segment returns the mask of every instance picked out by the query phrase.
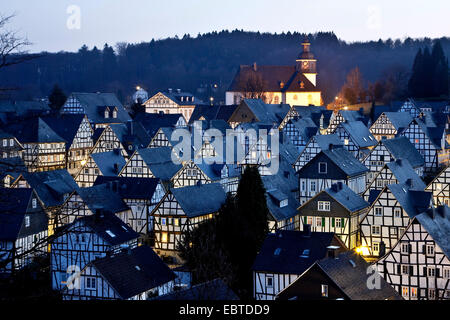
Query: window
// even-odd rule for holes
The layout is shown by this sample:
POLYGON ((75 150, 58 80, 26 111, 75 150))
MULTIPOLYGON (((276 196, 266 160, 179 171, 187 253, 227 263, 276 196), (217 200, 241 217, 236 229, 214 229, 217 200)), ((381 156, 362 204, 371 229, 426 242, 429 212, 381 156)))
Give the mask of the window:
POLYGON ((174 218, 174 226, 179 226, 179 219, 178 218, 174 218))
POLYGON ((318 211, 330 211, 330 202, 328 201, 318 201, 318 211))
POLYGON ((409 266, 407 265, 402 265, 401 267, 401 271, 402 275, 408 275, 409 273, 409 266))
POLYGON ((322 283, 321 288, 321 293, 322 297, 328 297, 328 285, 323 285, 322 283))
POLYGON ((302 180, 301 183, 301 191, 305 191, 306 189, 306 181, 302 180))
POLYGON ((349 139, 345 138, 347 139, 344 139, 344 145, 348 145, 349 143, 349 139))
POLYGON ((109 118, 109 110, 105 110, 104 115, 104 116, 106 119, 109 118))
POLYGON ((409 244, 407 243, 402 243, 401 248, 401 253, 409 253, 409 244))
POLYGON ((372 250, 375 252, 379 252, 380 247, 379 242, 374 242, 372 245, 372 250))
POLYGON ((10 139, 10 145, 11 147, 14 146, 14 139, 10 139))
POLYGON ((86 288, 89 289, 95 289, 96 287, 96 279, 92 277, 87 277, 86 280, 86 288))
POLYGON ((336 228, 342 228, 342 218, 336 218, 335 221, 336 228))
POLYGON ((427 267, 427 276, 430 277, 435 277, 435 268, 433 267, 427 267))
POLYGON ((117 110, 114 110, 113 113, 113 118, 117 118, 117 110))
POLYGON ((30 227, 30 216, 25 216, 25 227, 30 227))
POLYGON ((434 245, 430 244, 428 245, 426 245, 426 255, 429 256, 433 256, 434 254, 434 245))
POLYGON ((383 211, 382 207, 375 207, 375 216, 382 216, 382 209, 383 211))
POLYGON ((380 235, 381 231, 380 228, 381 230, 380 226, 372 226, 372 234, 376 235, 380 235))
POLYGON ((394 217, 398 218, 401 217, 401 208, 396 208, 398 207, 394 208, 394 217))
POLYGON ((161 218, 161 225, 166 225, 166 218, 161 218))
POLYGON ((402 286, 402 295, 403 297, 407 297, 409 296, 408 291, 408 287, 402 286))
POLYGON ((310 190, 311 192, 315 192, 316 190, 316 182, 314 181, 310 181, 310 190))
POLYGON ((32 200, 32 208, 35 208, 33 209, 37 208, 37 200, 38 199, 34 198, 32 200))
POLYGON ((417 296, 417 288, 411 288, 410 293, 410 297, 416 298, 417 296))
POLYGON ((319 167, 319 174, 326 174, 327 172, 327 163, 321 162, 320 161, 318 165, 319 167))
POLYGON ((273 278, 272 276, 268 276, 267 278, 266 276, 266 284, 267 288, 273 288, 273 278))
POLYGON ((428 298, 432 300, 434 300, 436 297, 436 293, 435 289, 428 289, 428 298))
POLYGON ((168 234, 167 232, 163 232, 161 235, 161 242, 166 243, 168 242, 168 234))
POLYGON ((317 227, 321 227, 322 225, 322 219, 320 217, 316 217, 316 225, 317 227))
POLYGON ((450 277, 450 268, 446 267, 445 269, 444 267, 443 274, 444 278, 449 279, 450 277))

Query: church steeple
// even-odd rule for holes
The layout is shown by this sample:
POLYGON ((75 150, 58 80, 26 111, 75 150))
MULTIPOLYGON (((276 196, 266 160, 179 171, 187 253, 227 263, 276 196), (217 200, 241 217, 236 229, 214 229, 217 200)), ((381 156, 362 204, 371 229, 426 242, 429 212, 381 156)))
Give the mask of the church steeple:
POLYGON ((317 74, 316 69, 316 60, 314 56, 310 50, 310 43, 306 37, 302 44, 303 50, 300 54, 296 60, 296 70, 304 74, 315 86, 316 84, 316 78, 317 74))

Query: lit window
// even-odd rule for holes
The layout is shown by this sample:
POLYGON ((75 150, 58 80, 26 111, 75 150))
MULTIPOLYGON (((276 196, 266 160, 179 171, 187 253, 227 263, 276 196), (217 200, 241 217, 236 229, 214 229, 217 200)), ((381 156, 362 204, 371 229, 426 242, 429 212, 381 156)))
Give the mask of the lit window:
POLYGON ((166 243, 168 242, 168 234, 167 232, 163 232, 161 235, 161 242, 166 243))
POLYGON ((104 116, 106 119, 109 118, 109 112, 110 111, 106 110, 105 109, 104 116))
POLYGON ((29 227, 30 225, 30 217, 29 216, 25 216, 25 227, 29 227))
POLYGON ((321 293, 322 297, 328 297, 328 285, 321 285, 321 293))
POLYGON ((178 218, 174 218, 174 224, 175 226, 179 226, 179 219, 178 218))
POLYGON ((372 245, 372 247, 373 251, 377 253, 378 251, 379 253, 380 245, 379 247, 379 242, 374 242, 372 245))
POLYGON ((408 287, 402 286, 402 295, 403 297, 407 297, 409 296, 408 291, 408 287))
POLYGON ((413 298, 417 297, 417 288, 411 288, 410 295, 410 297, 415 297, 413 298))
POLYGON ((376 235, 380 235, 381 229, 380 231, 380 226, 372 226, 372 234, 376 235))

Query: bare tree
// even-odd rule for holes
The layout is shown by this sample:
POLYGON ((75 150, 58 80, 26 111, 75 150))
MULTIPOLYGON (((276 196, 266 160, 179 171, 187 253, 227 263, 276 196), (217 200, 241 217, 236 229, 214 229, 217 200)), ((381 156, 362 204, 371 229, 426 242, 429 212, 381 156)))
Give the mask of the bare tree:
POLYGON ((243 98, 248 99, 261 99, 266 102, 266 84, 260 73, 254 72, 248 72, 239 76, 238 82, 238 86, 243 94, 243 98))

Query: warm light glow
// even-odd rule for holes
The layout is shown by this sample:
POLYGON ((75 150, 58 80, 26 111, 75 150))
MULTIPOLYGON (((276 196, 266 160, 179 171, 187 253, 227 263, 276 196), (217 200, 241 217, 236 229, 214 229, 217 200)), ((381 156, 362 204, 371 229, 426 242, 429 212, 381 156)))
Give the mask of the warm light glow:
POLYGON ((359 246, 361 247, 356 247, 355 249, 356 253, 360 254, 361 255, 368 255, 370 254, 368 248, 364 246, 359 246))
POLYGON ((137 85, 136 90, 140 91, 138 90, 141 90, 141 88, 142 87, 138 86, 137 85))
POLYGON ((82 167, 83 166, 88 162, 86 160, 82 160, 81 163, 82 167))
POLYGON ((344 110, 347 110, 349 108, 346 106, 345 105, 344 110))

